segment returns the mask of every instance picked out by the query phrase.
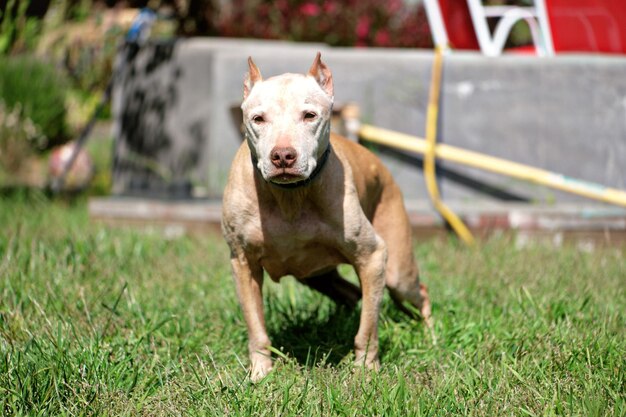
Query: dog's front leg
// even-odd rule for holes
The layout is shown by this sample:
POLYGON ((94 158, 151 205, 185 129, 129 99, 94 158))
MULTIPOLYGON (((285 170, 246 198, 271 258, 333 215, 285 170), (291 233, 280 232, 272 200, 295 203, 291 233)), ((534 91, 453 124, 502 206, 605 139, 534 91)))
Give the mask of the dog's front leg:
POLYGON ((356 365, 372 369, 379 369, 378 348, 378 322, 385 281, 384 275, 387 255, 386 244, 377 235, 372 249, 361 250, 353 263, 361 284, 362 292, 362 306, 359 329, 355 339, 355 347, 356 365))
POLYGON ((255 263, 250 263, 244 254, 230 258, 238 296, 247 326, 249 339, 249 354, 251 365, 251 381, 257 382, 266 376, 272 370, 272 363, 270 349, 271 344, 266 330, 263 309, 262 291, 263 277, 263 270, 261 266, 255 263))

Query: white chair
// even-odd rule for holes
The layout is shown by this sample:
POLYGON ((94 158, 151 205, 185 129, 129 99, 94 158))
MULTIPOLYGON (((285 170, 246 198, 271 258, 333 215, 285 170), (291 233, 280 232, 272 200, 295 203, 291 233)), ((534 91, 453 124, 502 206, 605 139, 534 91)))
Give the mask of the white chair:
MULTIPOLYGON (((512 6, 485 6, 481 0, 467 0, 469 10, 476 37, 482 53, 488 56, 496 56, 501 55, 506 41, 514 24, 521 20, 525 20, 528 24, 531 32, 531 36, 539 56, 554 56, 554 49, 544 0, 533 0, 533 5, 528 7, 512 6), (492 35, 489 29, 488 20, 492 18, 499 18, 492 35)), ((439 4, 439 0, 424 0, 428 19, 435 44, 439 47, 445 48, 448 44, 447 32, 439 4)))

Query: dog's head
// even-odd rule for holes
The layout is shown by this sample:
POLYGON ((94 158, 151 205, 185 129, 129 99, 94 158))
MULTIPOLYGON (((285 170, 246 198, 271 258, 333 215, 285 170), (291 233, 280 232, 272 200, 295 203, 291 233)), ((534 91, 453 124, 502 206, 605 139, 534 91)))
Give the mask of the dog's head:
POLYGON ((308 179, 314 171, 329 145, 331 115, 333 100, 333 84, 331 72, 321 60, 319 52, 307 74, 285 74, 263 80, 259 70, 250 57, 248 60, 249 70, 244 82, 244 99, 242 106, 246 137, 251 152, 258 169, 265 180, 278 184, 290 184, 308 179))

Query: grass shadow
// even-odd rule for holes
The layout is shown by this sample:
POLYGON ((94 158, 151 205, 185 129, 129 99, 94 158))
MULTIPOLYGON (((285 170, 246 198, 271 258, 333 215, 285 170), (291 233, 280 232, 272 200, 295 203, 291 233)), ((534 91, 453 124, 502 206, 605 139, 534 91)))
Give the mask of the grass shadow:
POLYGON ((27 185, 11 184, 0 184, 0 197, 8 199, 12 199, 22 201, 35 198, 39 199, 43 196, 47 196, 46 190, 41 188, 27 185))
POLYGON ((331 301, 325 300, 317 303, 317 308, 312 309, 304 307, 302 311, 297 311, 298 307, 279 305, 280 301, 274 304, 273 311, 268 314, 268 332, 273 346, 288 356, 294 359, 302 366, 313 367, 320 364, 337 365, 354 349, 354 338, 358 330, 360 314, 360 308, 352 309, 342 306, 335 306, 331 301))
MULTIPOLYGON (((360 322, 360 304, 354 309, 336 304, 324 296, 296 283, 285 283, 284 292, 275 292, 266 299, 266 322, 268 333, 273 347, 287 356, 296 360, 299 365, 310 368, 321 365, 335 366, 344 361, 354 351, 354 341, 360 322)), ((423 322, 415 317, 411 317, 397 307, 386 293, 381 306, 381 318, 397 325, 403 323, 407 325, 423 322)), ((382 361, 393 343, 381 336, 379 356, 382 361)))

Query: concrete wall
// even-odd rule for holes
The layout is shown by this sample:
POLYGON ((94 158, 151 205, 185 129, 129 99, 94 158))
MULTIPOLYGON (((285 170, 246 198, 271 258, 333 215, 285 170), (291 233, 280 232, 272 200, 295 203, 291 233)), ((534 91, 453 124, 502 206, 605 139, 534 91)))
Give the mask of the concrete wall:
MULTIPOLYGON (((116 193, 175 195, 190 182, 210 196, 220 196, 233 155, 242 140, 232 112, 240 105, 247 56, 252 55, 265 77, 287 72, 306 72, 317 50, 334 73, 336 104, 355 102, 361 107, 363 122, 423 137, 432 58, 431 51, 407 50, 330 48, 318 45, 226 40, 192 39, 175 43, 155 70, 145 71, 161 46, 149 45, 133 59, 116 91, 115 117, 118 122, 114 187, 116 193), (153 168, 136 165, 143 160, 128 153, 133 149, 167 167, 168 172, 156 174, 153 168)), ((626 188, 626 58, 619 57, 574 55, 540 59, 528 56, 509 56, 489 59, 476 54, 454 53, 445 59, 441 112, 440 139, 446 143, 554 171, 570 176, 618 188, 626 188)), ((445 162, 441 185, 446 199, 461 200, 504 198, 522 198, 534 201, 577 200, 574 196, 445 162)), ((426 198, 422 175, 415 167, 420 159, 409 161, 382 153, 383 157, 409 199, 426 198)))

